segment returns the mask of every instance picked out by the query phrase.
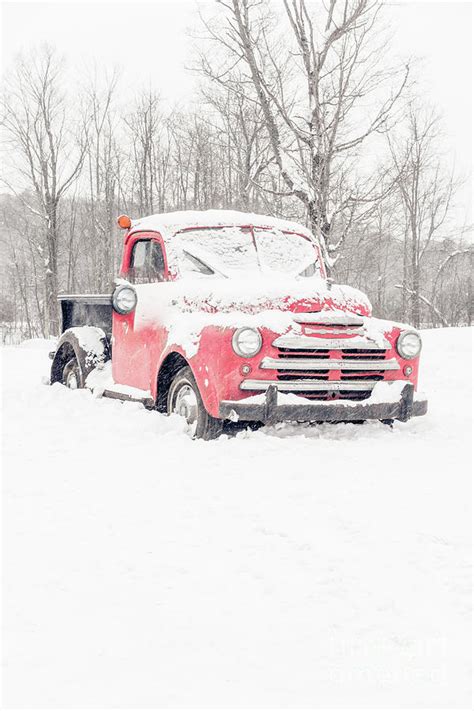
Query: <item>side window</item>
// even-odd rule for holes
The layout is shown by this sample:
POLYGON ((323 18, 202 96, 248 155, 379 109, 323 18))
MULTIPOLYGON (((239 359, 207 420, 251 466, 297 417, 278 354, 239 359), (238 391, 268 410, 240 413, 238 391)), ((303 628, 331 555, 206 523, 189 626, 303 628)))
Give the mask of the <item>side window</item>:
POLYGON ((148 241, 143 240, 135 243, 131 256, 130 267, 137 272, 141 271, 145 269, 146 261, 147 254, 149 250, 150 243, 149 239, 148 241))
POLYGON ((157 241, 149 240, 138 240, 133 247, 130 262, 128 277, 134 283, 160 282, 164 280, 165 270, 165 266, 164 257, 161 245, 157 241))

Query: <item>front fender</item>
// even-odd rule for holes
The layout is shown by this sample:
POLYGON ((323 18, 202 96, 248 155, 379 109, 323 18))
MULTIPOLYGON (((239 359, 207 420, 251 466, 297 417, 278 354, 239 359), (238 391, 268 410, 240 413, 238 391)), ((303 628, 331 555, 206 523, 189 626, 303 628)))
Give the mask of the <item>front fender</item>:
POLYGON ((166 374, 167 368, 167 363, 173 363, 177 357, 180 362, 178 366, 189 366, 197 383, 204 405, 209 414, 218 413, 219 405, 218 393, 216 386, 217 381, 215 374, 211 374, 209 366, 204 360, 199 349, 191 358, 184 348, 176 344, 170 344, 170 346, 164 351, 155 371, 152 375, 152 394, 157 404, 161 402, 161 406, 165 407, 165 400, 159 395, 163 395, 159 390, 160 380, 163 387, 167 390, 176 371, 176 361, 172 368, 171 376, 166 374))

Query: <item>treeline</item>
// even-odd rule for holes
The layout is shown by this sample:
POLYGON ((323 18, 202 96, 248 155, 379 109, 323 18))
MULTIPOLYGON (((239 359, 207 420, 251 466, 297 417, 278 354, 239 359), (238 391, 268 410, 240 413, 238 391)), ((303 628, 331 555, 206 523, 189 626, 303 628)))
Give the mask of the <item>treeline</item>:
POLYGON ((330 10, 311 15, 304 2, 284 3, 277 23, 266 4, 235 0, 222 6, 218 19, 203 19, 207 37, 202 39, 194 68, 198 73, 196 94, 186 108, 171 108, 152 90, 143 91, 123 106, 118 75, 104 73, 71 85, 65 67, 53 48, 43 47, 18 61, 5 79, 2 115, 4 158, 4 192, 0 195, 2 289, 0 318, 4 340, 14 334, 28 337, 58 333, 58 292, 98 292, 109 289, 118 266, 122 237, 115 220, 122 211, 135 217, 170 210, 228 208, 293 218, 311 227, 321 240, 327 265, 336 280, 358 286, 368 293, 377 316, 409 321, 418 326, 466 325, 472 322, 472 255, 465 226, 456 223, 456 182, 440 151, 440 120, 432 111, 420 107, 409 81, 410 67, 382 67, 374 33, 378 9, 372 2, 330 3, 330 10), (224 17, 227 21, 225 34, 218 29, 224 17))

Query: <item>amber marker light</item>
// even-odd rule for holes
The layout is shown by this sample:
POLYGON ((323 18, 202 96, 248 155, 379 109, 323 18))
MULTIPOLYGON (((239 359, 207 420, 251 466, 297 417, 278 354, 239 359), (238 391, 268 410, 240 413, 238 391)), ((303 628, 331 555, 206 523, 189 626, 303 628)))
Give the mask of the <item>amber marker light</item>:
POLYGON ((131 220, 129 216, 125 215, 120 215, 117 220, 118 224, 121 229, 130 229, 131 225, 131 220))

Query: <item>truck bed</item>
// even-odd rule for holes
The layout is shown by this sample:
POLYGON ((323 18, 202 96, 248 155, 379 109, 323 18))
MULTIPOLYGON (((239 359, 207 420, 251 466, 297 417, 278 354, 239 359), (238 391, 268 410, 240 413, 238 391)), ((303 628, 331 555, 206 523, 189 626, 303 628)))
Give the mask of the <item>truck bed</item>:
POLYGON ((61 305, 62 321, 62 333, 68 329, 79 326, 96 326, 102 328, 107 335, 111 334, 112 328, 112 298, 110 294, 87 294, 83 295, 67 294, 57 297, 61 305))

